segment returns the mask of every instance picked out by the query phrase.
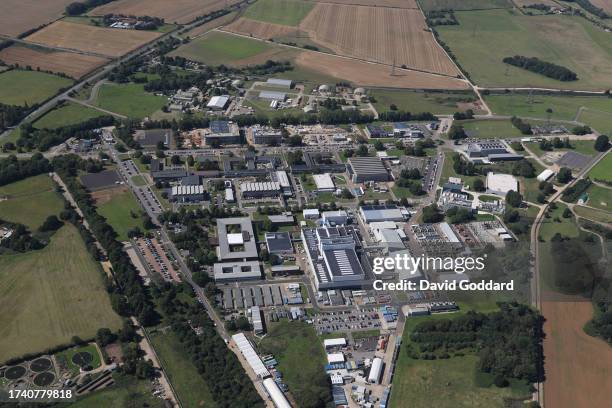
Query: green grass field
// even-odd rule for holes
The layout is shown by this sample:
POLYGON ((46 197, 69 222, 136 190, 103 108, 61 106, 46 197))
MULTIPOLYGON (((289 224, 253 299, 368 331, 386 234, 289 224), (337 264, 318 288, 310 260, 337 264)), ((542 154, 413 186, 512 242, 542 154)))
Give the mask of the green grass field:
POLYGON ((608 153, 588 174, 591 179, 597 180, 601 180, 606 181, 612 183, 612 154, 608 153))
POLYGON ((158 356, 161 360, 169 379, 174 387, 183 406, 189 407, 210 406, 216 406, 215 402, 206 383, 201 377, 192 361, 185 354, 181 352, 183 346, 172 333, 165 334, 159 333, 151 334, 151 340, 158 356))
POLYGON ((464 121, 459 121, 455 123, 462 125, 471 138, 472 137, 482 139, 492 139, 520 137, 521 135, 520 131, 508 120, 468 120, 464 121))
MULTIPOLYGON (((588 156, 593 156, 596 152, 594 148, 594 140, 571 140, 570 143, 572 146, 572 148, 556 148, 552 150, 556 152, 573 151, 584 154, 588 156)), ((540 149, 539 143, 527 143, 526 145, 529 150, 539 157, 547 153, 547 151, 540 149)))
POLYGON ((591 185, 587 190, 588 195, 589 199, 587 203, 588 206, 607 211, 612 211, 612 188, 603 187, 598 185, 591 185))
POLYGON ((578 121, 587 124, 601 133, 609 135, 612 134, 612 110, 605 112, 600 110, 588 109, 583 109, 578 117, 578 121))
POLYGON ((513 4, 508 0, 418 0, 419 3, 424 11, 441 10, 476 10, 502 8, 511 8, 513 4))
POLYGON ((140 207, 130 191, 126 191, 114 197, 109 201, 98 206, 98 213, 102 216, 106 218, 108 222, 118 234, 118 240, 123 241, 128 240, 128 231, 138 226, 143 232, 144 230, 140 207), (135 219, 131 213, 138 215, 135 219))
POLYGON ((96 99, 94 105, 109 111, 124 115, 133 118, 143 118, 152 114, 156 111, 161 109, 168 101, 165 97, 158 96, 145 92, 142 84, 137 84, 132 83, 128 84, 105 84, 100 88, 96 99))
POLYGON ((155 397, 152 393, 153 389, 152 384, 146 380, 139 380, 130 375, 123 375, 116 373, 113 376, 115 383, 112 387, 90 394, 69 405, 72 408, 88 408, 92 407, 101 408, 132 407, 140 407, 163 408, 165 405, 163 400, 155 397))
POLYGON ((20 223, 25 225, 32 231, 36 230, 45 220, 50 215, 58 215, 63 209, 63 202, 60 195, 55 192, 55 185, 51 178, 46 175, 40 175, 0 187, 0 197, 8 197, 8 199, 0 202, 0 218, 8 221, 20 223))
POLYGON ((90 364, 93 370, 101 366, 101 358, 97 348, 95 344, 86 344, 88 345, 77 347, 71 348, 62 352, 55 354, 55 358, 59 361, 66 365, 70 371, 76 375, 79 373, 81 367, 73 362, 73 358, 76 353, 82 352, 86 352, 92 355, 93 358, 90 364))
POLYGON ((545 241, 549 241, 556 233, 560 233, 561 235, 573 238, 578 237, 579 231, 573 217, 569 218, 563 218, 562 214, 567 206, 561 203, 557 203, 557 208, 550 212, 550 217, 544 219, 539 231, 539 236, 545 241))
POLYGON ((78 336, 84 339, 94 337, 98 328, 105 327, 115 330, 121 327, 121 319, 112 309, 108 295, 105 289, 101 267, 92 258, 75 226, 67 224, 53 235, 49 244, 43 250, 22 254, 0 255, 0 306, 3 311, 0 321, 0 361, 30 353, 38 352, 57 345, 70 343, 73 336, 78 336))
MULTIPOLYGON (((282 321, 271 326, 267 335, 261 341, 257 347, 260 354, 272 353, 279 363, 278 368, 299 406, 304 405, 311 393, 308 389, 319 388, 314 382, 315 378, 325 378, 323 369, 326 361, 322 343, 317 336, 313 327, 302 322, 294 322, 282 321)), ((323 392, 322 388, 317 394, 319 395, 323 392)))
POLYGON ((479 386, 476 379, 478 357, 470 354, 460 357, 454 357, 444 360, 412 360, 404 348, 409 342, 410 334, 419 322, 426 320, 452 317, 458 314, 410 318, 407 320, 402 337, 403 341, 397 362, 390 402, 390 406, 404 406, 406 401, 410 401, 410 406, 416 408, 434 407, 439 408, 476 408, 505 407, 504 398, 522 395, 528 395, 527 388, 515 385, 505 388, 499 388, 493 385, 486 387, 479 386))
POLYGON ((451 114, 457 111, 461 111, 466 109, 461 109, 457 104, 476 97, 471 93, 427 93, 399 90, 383 90, 375 89, 370 92, 370 96, 374 97, 377 101, 373 104, 379 113, 388 111, 391 104, 395 104, 399 110, 403 110, 415 113, 422 112, 430 112, 436 114, 451 114))
POLYGON ((244 14, 244 17, 255 20, 277 24, 292 26, 297 26, 302 19, 309 13, 314 6, 314 3, 292 0, 259 0, 248 8, 244 14))
POLYGON ((64 78, 55 75, 34 71, 16 70, 12 70, 0 74, 0 103, 11 105, 31 105, 42 102, 54 95, 62 88, 68 87, 74 82, 70 79, 64 78))
POLYGON ((170 54, 173 56, 177 55, 213 66, 224 64, 231 64, 257 55, 273 49, 274 47, 258 40, 250 39, 234 35, 217 32, 211 32, 211 33, 192 41, 182 46, 178 49, 170 54))
POLYGON ((93 118, 106 115, 105 113, 82 105, 72 103, 68 103, 58 108, 52 110, 39 119, 34 123, 34 127, 41 129, 46 128, 51 129, 80 123, 93 118))
POLYGON ((576 214, 584 218, 603 223, 612 223, 612 213, 595 209, 593 208, 578 205, 573 207, 576 214))
POLYGON ((440 179, 440 185, 441 185, 448 181, 449 177, 456 177, 461 178, 465 186, 472 187, 474 180, 479 178, 484 181, 484 177, 480 176, 466 176, 457 174, 454 170, 453 165, 452 152, 446 152, 443 165, 442 172, 440 179))
POLYGON ((436 27, 442 40, 449 46, 461 65, 470 75, 472 80, 482 86, 534 86, 569 89, 604 89, 612 87, 612 43, 608 34, 581 17, 553 15, 537 16, 524 16, 517 10, 500 10, 474 11, 455 13, 460 25, 436 27), (570 82, 562 82, 503 63, 503 58, 515 55, 537 57, 545 61, 562 65, 577 73, 579 80, 570 82))
MULTIPOLYGON (((494 113, 500 115, 512 115, 522 117, 531 117, 535 118, 548 119, 547 109, 552 109, 550 116, 550 120, 565 120, 570 121, 574 120, 577 116, 581 107, 588 109, 577 118, 579 120, 596 127, 588 121, 579 119, 584 113, 600 112, 612 114, 612 98, 604 97, 572 96, 542 95, 532 95, 531 102, 527 94, 515 94, 493 95, 484 96, 486 102, 494 113)), ((609 127, 612 128, 612 118, 608 118, 609 127)))

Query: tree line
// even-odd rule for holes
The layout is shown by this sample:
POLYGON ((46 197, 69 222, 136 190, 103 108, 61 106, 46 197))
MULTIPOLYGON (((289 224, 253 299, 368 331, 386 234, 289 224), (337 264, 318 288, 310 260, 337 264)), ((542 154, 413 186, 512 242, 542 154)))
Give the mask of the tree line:
POLYGON ((543 61, 536 57, 529 57, 517 55, 512 57, 505 57, 503 60, 504 63, 511 65, 561 81, 574 81, 578 79, 577 74, 565 67, 549 62, 543 61))

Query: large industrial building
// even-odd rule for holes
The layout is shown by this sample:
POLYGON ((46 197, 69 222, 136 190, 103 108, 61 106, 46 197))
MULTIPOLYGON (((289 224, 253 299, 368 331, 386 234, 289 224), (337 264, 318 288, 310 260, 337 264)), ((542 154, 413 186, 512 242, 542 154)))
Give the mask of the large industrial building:
POLYGON ((517 179, 513 176, 508 174, 503 174, 499 173, 489 172, 486 178, 486 192, 492 194, 504 196, 511 190, 518 192, 519 188, 517 179))
POLYGON ((315 183, 317 192, 331 192, 335 191, 335 185, 331 176, 328 172, 323 174, 315 174, 312 176, 315 183))
POLYGON ((317 289, 333 289, 359 287, 365 283, 366 275, 360 259, 361 244, 355 228, 350 227, 323 227, 314 229, 306 228, 302 229, 302 239, 310 266, 314 272, 317 289))
POLYGON ((211 110, 218 111, 224 110, 228 105, 231 98, 227 95, 223 95, 221 96, 213 96, 209 101, 207 104, 207 108, 211 110))
POLYGON ((510 152, 506 144, 500 141, 489 141, 485 142, 470 143, 467 147, 467 154, 469 159, 477 163, 488 163, 498 161, 505 161, 520 160, 524 157, 510 152))
POLYGON ((292 80, 284 79, 272 78, 268 78, 266 82, 266 85, 276 87, 289 89, 293 86, 293 82, 292 80))
POLYGON ((389 205, 367 205, 359 207, 359 215, 365 223, 388 221, 402 222, 407 220, 410 216, 410 214, 406 208, 391 204, 389 205))
POLYGON ((204 142, 209 146, 217 144, 221 145, 228 144, 239 144, 241 141, 240 129, 236 123, 225 121, 211 121, 208 132, 204 134, 204 142))
POLYGON ((377 157, 352 157, 348 159, 348 170, 353 182, 358 183, 373 181, 389 181, 389 174, 381 159, 377 157))
POLYGON ((293 249, 290 232, 266 232, 265 237, 266 245, 269 253, 272 254, 281 256, 293 253, 293 249))
POLYGON ((270 373, 263 363, 261 359, 246 336, 242 333, 238 333, 234 335, 233 334, 232 339, 239 349, 241 353, 258 378, 262 379, 270 376, 270 373))

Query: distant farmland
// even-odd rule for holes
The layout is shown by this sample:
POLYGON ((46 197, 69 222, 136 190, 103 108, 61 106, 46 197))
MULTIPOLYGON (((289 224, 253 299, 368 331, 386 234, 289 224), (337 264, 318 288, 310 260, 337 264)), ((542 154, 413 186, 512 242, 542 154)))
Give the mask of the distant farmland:
POLYGON ((608 14, 612 14, 612 0, 590 0, 591 3, 607 12, 608 14))
POLYGON ((428 30, 424 19, 420 11, 407 9, 397 9, 378 7, 349 6, 318 3, 313 10, 303 21, 301 27, 309 33, 313 41, 340 54, 370 61, 400 66, 405 65, 409 68, 455 76, 460 74, 453 63, 436 43, 432 35, 428 30))
POLYGON ((50 22, 61 17, 66 6, 75 0, 2 0, 0 3, 0 34, 11 36, 17 36, 29 30, 50 22))
POLYGON ((223 28, 224 30, 252 36, 263 39, 267 39, 291 35, 295 35, 297 32, 296 28, 289 26, 279 24, 267 23, 255 20, 245 18, 241 18, 231 24, 223 28))
POLYGON ((315 3, 295 0, 259 0, 249 7, 244 14, 244 17, 254 20, 270 23, 291 26, 297 26, 311 10, 315 3))
POLYGON ((404 8, 413 9, 417 8, 416 0, 312 0, 316 2, 355 5, 372 6, 381 7, 404 8))
MULTIPOLYGON (((419 0, 419 2, 424 11, 439 10, 480 10, 502 8, 512 8, 514 4, 509 0, 419 0)), ((535 0, 529 4, 537 3, 541 3, 535 0)))
POLYGON ((135 30, 123 30, 97 27, 88 25, 62 21, 58 21, 27 37, 26 40, 46 46, 78 50, 84 52, 90 52, 111 57, 119 57, 160 36, 160 33, 135 30))
POLYGON ((30 105, 42 102, 53 95, 57 93, 60 89, 69 87, 73 82, 69 79, 50 74, 41 72, 16 69, 0 73, 0 103, 12 105, 30 105))
POLYGON ((119 0, 107 4, 94 9, 90 14, 96 16, 102 16, 107 14, 144 15, 163 18, 166 22, 184 24, 192 21, 199 17, 224 8, 229 5, 236 4, 239 0, 131 0, 119 0))
POLYGON ((73 78, 78 79, 107 62, 109 60, 99 57, 67 52, 52 51, 40 48, 33 48, 14 45, 0 51, 0 60, 9 65, 17 64, 21 67, 31 66, 33 69, 37 69, 65 74, 73 78))

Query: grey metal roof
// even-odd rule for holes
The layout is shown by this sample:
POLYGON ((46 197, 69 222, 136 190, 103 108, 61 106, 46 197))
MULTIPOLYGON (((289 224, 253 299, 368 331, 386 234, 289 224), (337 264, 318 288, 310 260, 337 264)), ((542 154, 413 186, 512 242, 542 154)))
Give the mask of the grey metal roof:
POLYGON ((286 96, 286 93, 273 91, 261 91, 259 94, 259 98, 271 100, 285 100, 286 96))
POLYGON ((282 252, 292 252, 293 250, 291 239, 289 232, 269 232, 265 234, 266 245, 270 254, 282 252))
POLYGON ((235 217, 231 218, 217 219, 217 228, 219 245, 218 248, 218 256, 219 260, 227 260, 240 259, 257 258, 257 247, 251 221, 251 219, 247 217, 235 217), (228 242, 227 231, 227 227, 231 225, 240 225, 240 230, 243 236, 243 251, 232 251, 228 242))
POLYGON ((233 262, 217 263, 213 265, 214 278, 217 281, 259 279, 262 277, 261 268, 258 261, 248 261, 244 262, 233 262))

